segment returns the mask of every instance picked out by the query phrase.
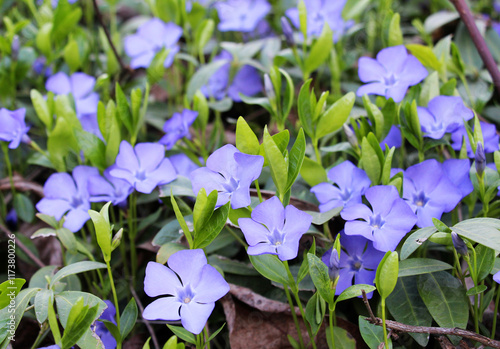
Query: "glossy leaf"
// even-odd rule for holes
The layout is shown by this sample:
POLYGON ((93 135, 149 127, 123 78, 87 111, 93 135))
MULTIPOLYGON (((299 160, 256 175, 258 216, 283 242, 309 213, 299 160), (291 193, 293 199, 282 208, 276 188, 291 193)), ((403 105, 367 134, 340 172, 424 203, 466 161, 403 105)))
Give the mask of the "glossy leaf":
POLYGON ((403 277, 422 274, 429 273, 451 269, 453 268, 453 266, 439 260, 427 258, 412 258, 401 261, 399 265, 399 272, 398 277, 403 277))
POLYGON ((276 255, 266 254, 253 256, 249 255, 250 261, 254 267, 259 273, 265 277, 270 280, 284 285, 288 285, 289 281, 287 277, 287 272, 283 264, 276 255))

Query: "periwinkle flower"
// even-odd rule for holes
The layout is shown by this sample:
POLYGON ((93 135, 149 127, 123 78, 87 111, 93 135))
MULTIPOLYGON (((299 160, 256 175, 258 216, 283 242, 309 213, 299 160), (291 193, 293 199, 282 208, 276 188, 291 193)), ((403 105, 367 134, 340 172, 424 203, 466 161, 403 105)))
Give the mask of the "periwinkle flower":
MULTIPOLYGON (((372 241, 360 236, 347 236, 342 230, 340 241, 342 248, 340 255, 340 260, 338 264, 339 272, 339 278, 336 287, 336 295, 340 295, 344 290, 353 285, 360 284, 364 284, 373 285, 378 265, 384 256, 384 252, 374 249, 372 241)), ((332 248, 322 256, 322 260, 328 267, 332 254, 332 248)), ((367 293, 367 298, 372 298, 373 292, 367 293)))
MULTIPOLYGON (((480 124, 483 136, 484 153, 491 153, 499 149, 499 136, 496 132, 496 125, 480 121, 480 124)), ((464 125, 451 134, 451 145, 454 150, 460 151, 462 144, 462 140, 465 139, 467 154, 469 158, 474 158, 475 155, 470 144, 470 141, 466 130, 464 125)))
POLYGON ((133 147, 126 141, 122 141, 119 150, 115 163, 109 172, 111 176, 125 180, 139 192, 147 194, 151 193, 155 187, 166 184, 174 180, 177 176, 174 168, 169 159, 165 157, 165 149, 161 144, 155 143, 140 143, 133 147))
POLYGON ((124 40, 124 49, 127 55, 131 57, 130 67, 134 69, 139 68, 147 68, 150 64, 156 54, 164 48, 170 51, 164 62, 164 67, 167 68, 171 66, 174 60, 174 56, 178 53, 180 49, 177 43, 182 35, 182 28, 173 23, 165 23, 157 18, 152 18, 138 28, 137 33, 127 36, 124 40))
POLYGON ((493 275, 493 279, 496 283, 500 284, 500 271, 498 272, 493 275))
POLYGON ((214 61, 223 59, 229 61, 212 75, 208 81, 207 85, 202 86, 201 91, 206 97, 212 97, 218 100, 223 99, 227 94, 233 101, 240 102, 241 100, 239 93, 249 96, 254 95, 262 90, 262 84, 260 76, 257 70, 253 67, 245 64, 235 75, 232 81, 229 81, 232 57, 230 53, 226 51, 223 51, 212 60, 214 61))
POLYGON ((42 56, 39 56, 33 63, 33 64, 32 68, 35 74, 40 75, 44 75, 42 76, 49 78, 52 74, 52 68, 49 64, 48 66, 47 63, 46 57, 42 56))
POLYGON ((156 262, 149 262, 146 268, 146 274, 144 282, 144 291, 149 297, 165 296, 154 301, 144 309, 143 318, 150 320, 162 320, 173 321, 180 320, 185 329, 195 334, 199 334, 203 329, 209 317, 215 306, 215 302, 226 294, 229 290, 229 285, 215 268, 207 264, 207 260, 202 249, 194 250, 182 250, 175 253, 168 259, 168 267, 156 262))
POLYGON ((322 260, 327 266, 328 268, 328 274, 331 281, 335 283, 335 285, 337 284, 338 280, 337 280, 339 276, 340 264, 339 254, 337 250, 332 248, 323 255, 322 260))
POLYGON ((242 153, 233 145, 228 144, 220 148, 208 157, 205 167, 200 168, 192 172, 190 176, 194 192, 196 196, 203 187, 208 194, 214 190, 218 191, 218 197, 216 207, 220 207, 230 201, 233 209, 241 208, 250 205, 251 201, 249 190, 251 183, 259 177, 264 163, 264 158, 259 155, 250 155, 242 153))
POLYGON ((177 174, 188 178, 192 172, 200 167, 194 162, 185 154, 183 153, 178 153, 180 154, 171 155, 169 158, 176 171, 177 174))
POLYGON ((458 254, 465 256, 469 253, 468 252, 467 246, 463 239, 461 239, 457 233, 452 231, 451 233, 453 245, 458 254))
POLYGON ((99 171, 95 168, 87 166, 78 166, 73 169, 72 176, 67 173, 56 173, 51 175, 45 183, 43 189, 45 197, 37 203, 36 207, 38 211, 44 214, 51 215, 57 220, 60 220, 66 213, 66 217, 63 226, 73 232, 79 231, 90 217, 87 211, 91 209, 87 185, 89 177, 99 175, 99 171))
POLYGON ((345 161, 329 170, 328 175, 328 179, 332 181, 336 186, 329 183, 321 183, 311 188, 311 192, 315 194, 320 204, 319 206, 320 212, 325 212, 337 207, 347 207, 354 204, 361 203, 361 197, 371 184, 371 182, 364 170, 358 168, 349 161, 345 161))
POLYGON ((37 349, 61 349, 58 345, 54 344, 54 345, 47 346, 45 347, 41 347, 37 349))
POLYGON ((93 91, 96 82, 95 78, 84 73, 78 72, 73 74, 69 77, 65 72, 58 72, 50 77, 46 82, 45 86, 47 90, 52 92, 57 95, 66 95, 71 93, 75 102, 77 117, 80 119, 85 116, 90 115, 96 115, 97 111, 97 107, 99 100, 99 95, 93 91))
POLYGON ((289 46, 294 46, 295 44, 293 30, 287 18, 283 16, 282 18, 281 16, 281 24, 283 33, 286 41, 289 46))
POLYGON ((421 107, 417 107, 418 115, 424 136, 435 139, 441 139, 445 133, 450 133, 455 131, 463 125, 464 120, 469 120, 474 117, 474 113, 464 105, 462 99, 459 97, 447 96, 437 96, 430 101, 427 108, 421 107))
POLYGON ((106 202, 111 201, 114 206, 124 206, 128 197, 134 189, 132 185, 125 180, 113 177, 110 173, 112 166, 104 171, 103 176, 93 176, 88 179, 88 191, 90 195, 90 202, 106 202))
POLYGON ((297 256, 300 238, 308 229, 312 221, 312 217, 308 214, 299 210, 290 204, 284 208, 278 197, 273 197, 257 205, 251 214, 251 218, 239 218, 238 223, 249 245, 247 252, 250 255, 274 254, 278 256, 280 260, 285 261, 293 259, 297 256))
POLYGON ((228 31, 250 32, 256 29, 258 23, 268 14, 271 9, 271 5, 265 0, 229 0, 224 2, 218 2, 215 4, 220 20, 218 27, 219 31, 223 32, 228 31))
POLYGON ((25 120, 25 116, 26 110, 23 108, 12 111, 1 107, 0 112, 0 141, 10 142, 8 147, 11 149, 15 149, 20 145, 21 141, 27 143, 31 140, 28 138, 27 133, 31 127, 26 126, 25 120))
POLYGON ((340 215, 346 222, 344 230, 346 235, 360 235, 373 242, 373 247, 382 252, 393 251, 404 236, 410 231, 417 221, 417 218, 410 207, 404 200, 400 198, 397 189, 393 186, 373 186, 366 191, 365 196, 372 208, 360 203, 344 208, 340 215))
POLYGON ((361 57, 358 62, 359 68, 358 74, 361 81, 368 84, 359 87, 357 91, 357 95, 372 94, 384 96, 388 99, 391 98, 397 103, 402 101, 408 88, 421 82, 428 74, 426 69, 417 58, 408 54, 406 49, 403 45, 384 48, 377 55, 376 60, 368 57, 361 57))
POLYGON ((421 163, 411 166, 404 172, 403 187, 403 197, 407 202, 418 217, 417 226, 422 227, 433 226, 432 218, 440 219, 443 213, 452 211, 462 198, 462 192, 450 179, 440 163, 433 159, 429 159, 421 163))
MULTIPOLYGON (((336 42, 342 36, 347 29, 353 25, 354 21, 344 21, 342 14, 343 9, 346 3, 346 0, 335 1, 327 0, 309 0, 305 2, 307 14, 307 35, 316 37, 321 35, 325 23, 327 23, 334 34, 332 39, 336 42)), ((295 27, 300 28, 299 14, 297 6, 287 10, 285 13, 295 27)))
POLYGON ((181 139, 185 137, 190 140, 189 126, 190 127, 198 116, 198 112, 187 109, 183 109, 182 113, 174 113, 172 117, 164 123, 163 129, 166 134, 160 139, 159 143, 165 145, 167 150, 172 149, 176 142, 181 139))
POLYGON ((450 180, 457 188, 461 192, 462 198, 470 194, 473 190, 473 186, 470 177, 470 161, 467 159, 448 159, 443 162, 442 168, 450 180))
POLYGON ((387 135, 381 143, 380 141, 380 145, 384 150, 386 145, 390 148, 394 147, 397 148, 401 147, 402 141, 401 131, 399 130, 398 126, 394 125, 392 125, 387 135))
MULTIPOLYGON (((111 333, 106 327, 103 322, 96 321, 94 328, 94 332, 99 336, 103 344, 105 349, 114 349, 118 346, 116 340, 111 333)), ((99 318, 99 320, 105 320, 110 322, 116 325, 115 317, 116 313, 116 309, 112 302, 108 300, 105 300, 107 307, 99 318)))

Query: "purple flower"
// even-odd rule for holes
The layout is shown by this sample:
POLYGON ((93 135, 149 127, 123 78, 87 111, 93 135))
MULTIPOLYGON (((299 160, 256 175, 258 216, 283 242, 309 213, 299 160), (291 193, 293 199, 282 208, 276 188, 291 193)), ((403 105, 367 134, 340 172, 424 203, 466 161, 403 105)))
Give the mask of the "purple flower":
POLYGON ((328 179, 338 186, 335 186, 329 183, 321 183, 310 189, 315 194, 320 204, 319 206, 320 212, 325 212, 337 207, 347 207, 351 205, 361 203, 361 197, 370 186, 371 182, 364 170, 358 168, 349 161, 345 161, 329 170, 328 175, 328 179))
POLYGON ((292 28, 287 18, 283 16, 282 18, 281 16, 281 24, 283 33, 286 41, 289 46, 294 46, 295 44, 294 36, 292 28))
POLYGON ((55 345, 51 345, 46 347, 41 347, 37 349, 60 349, 60 347, 58 345, 54 344, 55 345))
POLYGON ((173 63, 174 57, 180 49, 177 43, 182 34, 182 28, 173 23, 165 23, 157 18, 153 18, 140 26, 136 34, 129 35, 124 40, 124 49, 127 55, 132 58, 130 66, 134 69, 139 68, 147 68, 150 64, 156 54, 164 48, 170 51, 164 62, 164 67, 167 68, 173 63))
POLYGON ((430 159, 410 167, 404 172, 403 189, 403 197, 407 202, 418 217, 417 224, 421 228, 433 225, 432 218, 440 219, 443 213, 452 211, 462 198, 462 192, 450 179, 440 163, 433 159, 430 159))
POLYGON ((63 72, 58 72, 50 77, 46 82, 45 86, 47 90, 52 92, 57 95, 65 95, 71 93, 74 99, 76 108, 77 116, 79 119, 87 115, 96 115, 97 111, 97 107, 99 100, 99 95, 93 91, 96 82, 95 78, 84 73, 79 72, 72 74, 70 78, 69 76, 63 72))
MULTIPOLYGON (((485 153, 490 153, 495 151, 499 149, 499 137, 496 131, 496 125, 480 121, 480 124, 483 136, 484 144, 484 149, 485 153)), ((462 141, 465 137, 467 152, 469 158, 474 158, 475 155, 471 148, 469 139, 464 125, 451 134, 452 148, 459 152, 462 146, 462 141)))
POLYGON ((168 158, 165 158, 165 151, 162 145, 155 143, 143 143, 137 144, 134 149, 127 141, 122 141, 120 145, 119 151, 114 165, 109 172, 111 176, 125 180, 139 192, 148 194, 151 193, 156 186, 166 184, 176 179, 176 173, 174 168, 168 158))
POLYGON ((245 64, 235 75, 230 85, 229 84, 230 69, 233 58, 231 54, 227 51, 223 51, 213 59, 215 60, 228 60, 228 63, 224 65, 211 76, 207 84, 201 88, 201 92, 207 97, 212 97, 218 100, 222 99, 227 95, 234 101, 238 102, 242 100, 238 93, 249 96, 254 95, 262 90, 262 84, 260 76, 256 69, 253 67, 245 64))
POLYGON ((36 208, 41 213, 54 216, 55 220, 60 220, 65 213, 66 217, 63 226, 73 232, 80 230, 89 218, 88 210, 91 208, 89 198, 89 194, 87 189, 88 177, 99 175, 99 171, 95 168, 87 166, 76 166, 73 171, 73 176, 66 173, 58 173, 52 174, 44 184, 44 193, 45 197, 37 203, 36 208))
POLYGON ((176 154, 169 157, 169 159, 174 167, 176 171, 177 174, 189 178, 190 174, 195 170, 199 168, 199 166, 189 158, 186 154, 182 153, 178 154, 176 154))
MULTIPOLYGON (((342 36, 347 29, 353 25, 354 21, 344 21, 342 14, 343 9, 346 3, 346 0, 335 1, 329 0, 309 0, 305 2, 307 13, 307 36, 320 36, 325 22, 327 23, 334 34, 333 38, 335 42, 342 36)), ((296 28, 300 28, 300 25, 298 8, 290 8, 285 13, 287 17, 289 17, 292 23, 296 28)))
POLYGON ((473 112, 464 105, 462 99, 459 97, 445 96, 437 96, 430 101, 427 108, 421 107, 417 107, 418 115, 424 136, 435 139, 441 139, 445 133, 450 133, 455 131, 463 125, 464 120, 470 120, 474 116, 473 112))
POLYGON ((214 7, 217 9, 220 21, 218 25, 218 29, 223 32, 228 31, 233 31, 250 32, 254 30, 259 22, 268 14, 271 9, 271 5, 265 0, 228 0, 224 2, 217 2, 214 7))
POLYGON ((202 249, 182 250, 175 253, 168 259, 168 268, 160 263, 148 262, 144 284, 144 291, 149 297, 165 296, 154 301, 144 309, 143 318, 150 320, 160 320, 175 321, 180 320, 185 329, 195 334, 199 334, 203 329, 209 317, 215 306, 215 302, 226 294, 229 290, 229 285, 215 268, 207 264, 207 260, 202 249))
POLYGON ((182 113, 174 113, 172 117, 164 123, 163 129, 167 134, 160 139, 159 143, 165 145, 167 150, 169 150, 174 146, 176 142, 184 137, 190 139, 189 128, 198 116, 198 112, 187 109, 183 109, 182 113))
POLYGON ((197 194, 201 188, 205 189, 207 194, 217 189, 218 197, 216 207, 220 207, 230 201, 233 209, 245 207, 251 204, 249 189, 252 182, 257 179, 260 175, 264 161, 263 157, 259 155, 250 155, 242 153, 233 145, 228 144, 220 148, 210 155, 207 161, 206 166, 193 171, 190 176, 194 193, 197 194))
POLYGON ((103 176, 94 176, 89 178, 88 183, 88 191, 90 195, 90 202, 106 202, 111 201, 114 206, 124 206, 128 197, 135 188, 125 180, 114 177, 109 174, 113 167, 110 167, 104 171, 103 176))
POLYGON ((402 45, 382 49, 377 55, 376 60, 368 57, 361 57, 359 60, 359 77, 361 81, 369 84, 358 87, 357 95, 362 96, 365 94, 374 94, 384 96, 388 99, 391 98, 397 103, 402 101, 409 87, 417 84, 425 78, 428 74, 426 68, 413 56, 408 54, 406 48, 402 45))
POLYGON ((399 130, 398 126, 394 125, 392 125, 392 126, 384 140, 380 143, 380 145, 384 150, 386 145, 390 148, 394 147, 397 148, 401 147, 402 141, 401 131, 399 130))
POLYGON ((344 208, 340 216, 347 221, 345 225, 345 235, 360 235, 372 241, 375 249, 386 252, 394 250, 403 237, 410 231, 418 219, 404 200, 400 198, 397 189, 393 186, 375 186, 370 188, 366 191, 365 196, 373 209, 363 204, 357 204, 344 208))
POLYGON ((10 142, 8 147, 11 149, 15 149, 20 145, 21 141, 27 143, 31 140, 28 138, 27 133, 31 127, 26 126, 25 120, 25 116, 26 110, 23 108, 12 111, 1 107, 0 112, 0 140, 3 141, 10 142))
POLYGON ((473 190, 473 186, 469 175, 470 169, 470 161, 467 159, 448 159, 443 162, 442 167, 444 171, 452 183, 457 187, 461 194, 462 198, 470 194, 473 190))
MULTIPOLYGON (((114 349, 117 347, 117 343, 115 339, 111 333, 106 327, 104 323, 97 321, 95 324, 94 331, 100 338, 104 345, 104 349, 114 349)), ((108 300, 105 300, 107 307, 99 318, 101 320, 105 320, 111 322, 116 325, 115 317, 116 313, 116 309, 112 302, 108 300)))
POLYGON ((298 253, 299 241, 301 237, 308 229, 312 221, 312 217, 308 214, 299 210, 290 204, 284 208, 280 200, 276 197, 272 197, 258 205, 251 213, 251 218, 239 218, 238 223, 249 245, 247 252, 250 255, 273 254, 278 256, 280 260, 284 261, 294 259, 298 253))
MULTIPOLYGON (((336 295, 340 295, 343 291, 354 284, 364 284, 373 285, 378 265, 384 256, 384 252, 374 249, 372 241, 360 236, 347 236, 342 230, 340 241, 342 248, 340 256, 339 269, 339 277, 336 289, 336 295)), ((322 260, 329 267, 329 260, 332 254, 332 248, 323 255, 322 260)), ((372 297, 373 292, 367 294, 368 299, 372 297)))
POLYGON ((500 284, 500 271, 498 272, 493 275, 493 279, 496 283, 500 284))

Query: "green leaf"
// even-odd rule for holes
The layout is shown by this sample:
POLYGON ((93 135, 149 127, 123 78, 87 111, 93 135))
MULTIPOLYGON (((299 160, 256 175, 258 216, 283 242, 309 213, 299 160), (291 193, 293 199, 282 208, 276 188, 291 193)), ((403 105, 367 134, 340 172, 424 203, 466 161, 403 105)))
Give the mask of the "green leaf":
POLYGON ((376 289, 374 286, 365 284, 358 284, 350 286, 346 289, 340 294, 336 300, 336 302, 338 302, 356 297, 361 296, 362 294, 362 289, 363 291, 364 289, 367 294, 375 290, 376 289))
POLYGON ((131 136, 134 132, 134 126, 132 113, 131 113, 129 104, 125 95, 123 91, 117 82, 115 86, 117 115, 118 115, 119 119, 125 126, 131 136))
POLYGON ((96 211, 90 210, 88 212, 93 223, 94 224, 97 241, 100 248, 103 254, 105 261, 109 262, 111 258, 111 245, 112 233, 108 213, 109 207, 112 203, 110 201, 103 206, 100 213, 96 211))
POLYGON ((405 241, 401 249, 401 254, 400 256, 401 260, 405 260, 407 258, 419 247, 432 235, 438 231, 434 226, 422 228, 416 231, 409 236, 405 241))
POLYGON ((218 194, 216 190, 214 190, 207 196, 206 192, 203 187, 198 193, 193 211, 193 218, 195 233, 195 241, 197 237, 197 232, 201 231, 208 221, 212 216, 214 212, 218 197, 218 194))
POLYGON ((498 239, 500 226, 500 220, 492 218, 473 218, 460 222, 451 228, 451 229, 461 236, 495 250, 500 251, 500 239, 498 239))
MULTIPOLYGON (((383 330, 382 326, 379 326, 372 324, 368 321, 362 316, 358 317, 359 326, 359 330, 363 339, 370 349, 378 349, 380 344, 384 344, 384 337, 383 330)), ((389 337, 389 348, 392 349, 392 343, 389 337)))
POLYGON ((472 288, 468 290, 467 289, 466 295, 470 297, 470 296, 474 296, 482 293, 487 290, 487 286, 485 285, 479 285, 477 286, 472 288))
POLYGON ((203 86, 207 84, 210 77, 224 65, 228 63, 228 61, 224 59, 220 60, 216 60, 200 68, 192 77, 189 82, 187 86, 186 95, 187 98, 190 102, 192 100, 196 92, 203 86))
POLYGON ((378 267, 376 272, 375 283, 377 289, 380 295, 383 299, 387 298, 392 292, 396 285, 398 277, 399 266, 398 257, 398 253, 394 252, 388 251, 380 263, 378 267))
POLYGON ((289 153, 288 172, 288 181, 286 187, 285 192, 289 190, 292 186, 300 171, 304 160, 306 146, 306 142, 303 129, 301 128, 299 131, 297 138, 289 153))
POLYGON ((167 326, 176 336, 189 343, 196 345, 196 339, 194 335, 195 334, 193 334, 182 327, 178 326, 175 326, 167 324, 167 326))
POLYGON ((107 166, 106 157, 106 145, 100 138, 93 134, 83 130, 76 130, 74 131, 78 146, 83 152, 86 159, 90 161, 93 166, 101 170, 105 170, 107 166))
POLYGON ((361 147, 362 151, 361 158, 361 163, 363 168, 367 174, 373 184, 378 184, 382 173, 382 169, 380 161, 376 151, 365 136, 362 141, 361 147))
POLYGON ((237 226, 239 225, 238 220, 241 218, 251 218, 251 212, 248 208, 244 207, 243 208, 235 209, 230 208, 229 214, 229 218, 233 224, 237 226))
POLYGON ((48 289, 41 289, 35 296, 34 304, 35 306, 35 315, 38 322, 42 324, 47 320, 48 316, 48 309, 49 303, 53 302, 53 297, 54 295, 52 290, 48 289))
POLYGON ((194 248, 204 248, 210 244, 219 234, 225 226, 229 214, 230 202, 229 202, 215 210, 210 218, 200 230, 198 231, 195 230, 194 243, 194 248))
POLYGON ((268 131, 266 126, 264 130, 264 149, 269 165, 271 171, 271 175, 280 195, 285 195, 286 189, 288 178, 288 166, 280 150, 274 140, 270 135, 268 131))
POLYGON ((395 46, 402 45, 403 43, 403 35, 400 26, 400 17, 399 13, 394 13, 391 20, 389 27, 388 40, 388 46, 395 46))
POLYGON ((161 246, 157 253, 156 258, 156 262, 162 264, 166 264, 170 256, 179 251, 187 248, 185 246, 178 243, 166 243, 162 245, 161 246))
MULTIPOLYGON (((467 324, 469 313, 467 300, 465 291, 460 281, 447 272, 442 271, 434 273, 418 275, 417 284, 418 291, 429 312, 440 327, 445 327, 452 328, 456 327, 464 329, 467 324)), ((452 337, 449 338, 453 341, 452 337)))
POLYGON ((329 326, 326 330, 326 337, 329 348, 340 349, 356 349, 356 343, 355 339, 351 335, 351 334, 344 329, 336 326, 334 326, 333 329, 334 334, 335 346, 331 343, 330 330, 329 326))
POLYGON ((247 123, 244 118, 240 116, 238 119, 236 129, 236 147, 243 153, 254 155, 258 155, 260 146, 259 141, 257 137, 253 131, 247 123))
POLYGON ((298 114, 301 125, 306 133, 311 138, 315 136, 312 125, 313 119, 313 107, 316 107, 311 105, 310 94, 311 96, 310 87, 312 79, 308 79, 302 86, 299 93, 297 105, 298 114))
POLYGON ((340 207, 336 207, 330 210, 325 212, 321 212, 307 211, 305 212, 307 213, 313 217, 312 223, 317 225, 321 225, 327 222, 333 218, 339 215, 343 208, 342 206, 340 207))
POLYGON ((35 110, 38 117, 43 123, 46 127, 46 129, 50 131, 52 128, 53 120, 53 116, 50 112, 46 101, 42 95, 36 90, 32 89, 30 93, 32 104, 35 110))
POLYGON ((495 250, 479 244, 474 248, 477 256, 477 264, 474 260, 474 258, 471 259, 472 268, 477 272, 476 279, 478 283, 484 280, 490 273, 494 266, 496 254, 495 250))
POLYGON ((225 322, 221 327, 211 334, 209 338, 205 342, 205 344, 213 340, 221 331, 225 326, 225 322))
POLYGON ((332 282, 329 277, 328 268, 317 256, 309 252, 307 255, 309 266, 309 273, 318 292, 323 299, 329 304, 333 304, 334 292, 332 288, 332 282))
POLYGON ((436 56, 430 47, 418 44, 407 44, 406 47, 424 66, 431 68, 437 71, 439 71, 441 67, 441 64, 436 56))
POLYGON ((77 248, 77 241, 75 237, 75 234, 68 229, 66 228, 60 228, 55 230, 55 232, 58 238, 65 248, 69 251, 73 253, 76 252, 77 248))
POLYGON ((265 277, 270 280, 284 285, 288 285, 289 281, 286 276, 287 272, 283 264, 276 255, 266 254, 253 256, 249 255, 250 261, 254 267, 259 273, 265 277))
POLYGON ((327 174, 325 169, 315 161, 312 160, 307 157, 305 157, 303 161, 302 166, 300 173, 302 177, 306 182, 311 187, 324 182, 328 182, 327 174))
POLYGON ((459 22, 456 33, 454 37, 454 41, 467 68, 473 68, 478 71, 483 67, 483 62, 479 53, 471 37, 467 28, 463 22, 459 22))
POLYGON ((195 41, 197 44, 197 48, 199 53, 203 54, 203 49, 206 45, 210 39, 212 37, 215 25, 214 21, 211 19, 205 19, 198 27, 196 31, 195 37, 195 41))
POLYGON ((191 181, 186 177, 179 175, 175 180, 165 185, 159 187, 159 197, 169 197, 172 192, 172 196, 184 196, 195 197, 192 187, 191 181))
POLYGON ((234 260, 221 256, 213 255, 209 255, 208 260, 209 264, 220 269, 225 273, 229 273, 239 275, 252 276, 256 276, 260 275, 253 267, 248 264, 234 260))
POLYGON ((84 302, 83 297, 80 297, 72 307, 69 313, 64 334, 62 338, 62 344, 61 349, 68 349, 74 345, 88 330, 90 326, 98 316, 98 312, 99 304, 96 304, 92 307, 84 306, 84 302))
POLYGON ((419 106, 423 107, 427 107, 429 101, 435 97, 440 95, 439 79, 438 72, 436 71, 427 76, 422 85, 422 89, 420 95, 419 102, 419 106))
POLYGON ((14 278, 3 282, 0 286, 0 309, 2 309, 8 305, 12 299, 18 295, 23 285, 25 284, 26 280, 21 278, 14 278))
POLYGON ((75 72, 81 65, 81 63, 79 49, 77 42, 73 39, 69 40, 66 46, 65 45, 63 56, 66 63, 70 68, 71 72, 75 72))
POLYGON ((316 128, 316 139, 319 139, 328 134, 336 131, 340 129, 347 120, 354 104, 355 100, 355 95, 353 92, 349 92, 338 100, 325 111, 320 117, 317 123, 316 128))
MULTIPOLYGON (((417 283, 417 277, 409 277, 399 278, 394 290, 386 300, 386 304, 392 316, 399 322, 410 325, 417 326, 431 326, 432 322, 432 317, 428 311, 418 292, 417 283)), ((409 333, 421 346, 426 347, 429 340, 429 335, 421 333, 409 333)))
POLYGON ((190 247, 194 247, 194 243, 192 234, 187 225, 185 220, 173 195, 171 195, 171 203, 173 207, 175 215, 182 229, 190 247))
POLYGON ((304 71, 308 74, 316 70, 328 57, 333 46, 333 33, 328 24, 329 23, 324 23, 322 32, 320 36, 314 43, 311 48, 311 50, 304 63, 304 71))
POLYGON ((136 303, 135 298, 132 297, 128 303, 120 317, 120 333, 122 340, 126 338, 136 324, 138 313, 138 311, 136 303))
POLYGON ((16 193, 13 202, 14 208, 19 218, 25 222, 29 223, 32 222, 35 216, 35 212, 34 207, 30 199, 25 195, 20 193, 16 193))
POLYGON ((59 5, 54 15, 54 26, 51 32, 51 36, 52 42, 57 43, 62 42, 65 37, 74 30, 74 29, 78 24, 82 15, 82 10, 79 6, 75 8, 71 11, 60 10, 64 7, 59 5))
POLYGON ((51 280, 50 286, 52 287, 54 285, 59 281, 64 278, 70 275, 76 274, 92 270, 106 268, 106 264, 101 263, 92 261, 80 261, 82 262, 77 262, 70 265, 64 267, 57 272, 51 280))
POLYGON ((403 277, 428 273, 445 270, 451 269, 454 267, 446 263, 439 260, 425 258, 409 258, 411 259, 406 259, 400 262, 399 267, 399 272, 398 277, 403 277))
POLYGON ((310 324, 313 335, 317 334, 320 328, 324 318, 326 310, 326 304, 323 298, 319 296, 319 292, 315 292, 310 298, 306 305, 305 311, 306 321, 310 324))

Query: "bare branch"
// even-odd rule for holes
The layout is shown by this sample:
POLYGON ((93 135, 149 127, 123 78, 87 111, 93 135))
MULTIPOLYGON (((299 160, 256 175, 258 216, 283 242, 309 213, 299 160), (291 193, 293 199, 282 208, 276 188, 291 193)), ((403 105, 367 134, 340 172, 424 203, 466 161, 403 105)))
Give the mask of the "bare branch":
POLYGON ((45 264, 35 255, 34 255, 32 251, 27 248, 8 228, 1 224, 0 225, 0 230, 2 230, 9 239, 11 235, 15 236, 15 243, 26 255, 41 268, 45 267, 45 264))

